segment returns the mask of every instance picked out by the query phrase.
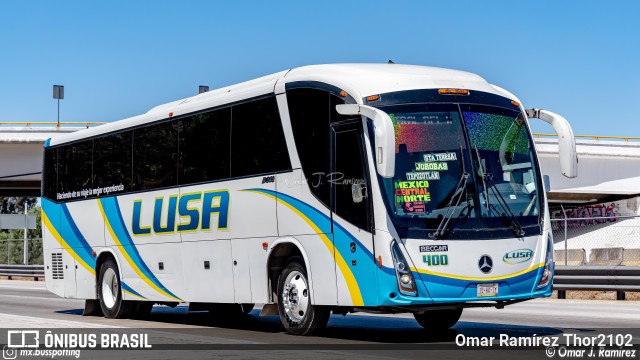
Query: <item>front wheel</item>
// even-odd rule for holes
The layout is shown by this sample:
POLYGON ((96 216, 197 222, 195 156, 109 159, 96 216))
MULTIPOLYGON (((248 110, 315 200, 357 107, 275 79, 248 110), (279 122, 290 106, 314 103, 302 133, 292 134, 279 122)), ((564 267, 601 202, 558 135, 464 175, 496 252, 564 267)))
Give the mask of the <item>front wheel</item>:
POLYGON ((298 257, 294 257, 287 264, 279 276, 277 289, 278 293, 278 307, 280 319, 286 330, 288 332, 294 335, 309 335, 324 328, 328 321, 330 314, 329 308, 312 304, 310 289, 308 285, 307 274, 303 260, 298 257))
POLYGON ((414 313, 414 316, 417 322, 425 329, 431 331, 439 331, 448 329, 452 327, 457 323, 461 316, 463 308, 452 310, 438 310, 426 311, 422 313, 414 313))

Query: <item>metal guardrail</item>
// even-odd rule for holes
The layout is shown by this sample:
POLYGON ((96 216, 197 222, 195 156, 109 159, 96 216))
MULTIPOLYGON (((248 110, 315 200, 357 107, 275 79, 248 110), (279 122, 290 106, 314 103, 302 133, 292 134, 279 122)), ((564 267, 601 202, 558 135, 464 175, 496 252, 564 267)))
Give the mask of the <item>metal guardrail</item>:
POLYGON ((0 264, 0 276, 7 276, 10 281, 14 277, 33 277, 37 282, 40 278, 44 278, 45 274, 44 269, 44 265, 4 265, 0 264))
MULTIPOLYGON (((599 140, 622 140, 626 142, 630 140, 636 141, 640 141, 640 137, 622 136, 605 136, 583 135, 579 134, 573 136, 577 139, 580 138, 584 139, 599 140)), ((549 137, 557 137, 557 134, 545 133, 533 133, 534 138, 549 137)))
POLYGON ((73 122, 65 121, 61 122, 53 121, 45 121, 39 122, 35 121, 27 122, 21 122, 17 121, 15 122, 11 121, 9 122, 0 122, 0 126, 5 125, 24 125, 29 128, 33 126, 37 126, 54 125, 57 127, 56 128, 63 126, 70 125, 78 126, 83 125, 87 128, 91 126, 96 126, 101 125, 106 123, 104 122, 90 122, 92 121, 84 122, 73 122))
POLYGON ((556 266, 553 286, 554 290, 558 290, 558 298, 562 299, 566 298, 566 290, 587 291, 616 291, 618 300, 625 300, 625 291, 630 292, 640 292, 640 267, 636 266, 556 266))

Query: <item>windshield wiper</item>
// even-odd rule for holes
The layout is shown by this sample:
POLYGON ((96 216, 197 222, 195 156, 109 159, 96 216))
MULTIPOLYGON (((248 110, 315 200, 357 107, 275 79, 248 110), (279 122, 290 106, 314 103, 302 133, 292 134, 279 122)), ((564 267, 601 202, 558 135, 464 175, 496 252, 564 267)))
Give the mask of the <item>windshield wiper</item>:
POLYGON ((478 166, 480 170, 483 187, 483 193, 485 197, 485 201, 487 209, 488 211, 490 206, 488 194, 485 178, 485 174, 486 174, 484 170, 477 146, 475 146, 475 152, 478 162, 478 166))
POLYGON ((493 174, 489 173, 485 173, 481 160, 477 146, 476 145, 475 150, 483 184, 486 204, 488 209, 492 208, 500 215, 501 219, 510 221, 516 236, 520 237, 524 236, 525 232, 503 197, 493 180, 493 174), (491 185, 489 186, 498 201, 498 205, 502 208, 502 212, 497 211, 493 205, 489 201, 487 186, 487 181, 491 185))
POLYGON ((454 192, 449 202, 446 207, 445 214, 434 233, 429 234, 429 238, 438 239, 444 235, 448 228, 449 223, 452 218, 456 208, 457 208, 460 203, 463 196, 466 192, 466 185, 469 177, 469 173, 463 172, 457 184, 454 192), (456 196, 458 197, 454 208, 453 204, 454 200, 456 196))

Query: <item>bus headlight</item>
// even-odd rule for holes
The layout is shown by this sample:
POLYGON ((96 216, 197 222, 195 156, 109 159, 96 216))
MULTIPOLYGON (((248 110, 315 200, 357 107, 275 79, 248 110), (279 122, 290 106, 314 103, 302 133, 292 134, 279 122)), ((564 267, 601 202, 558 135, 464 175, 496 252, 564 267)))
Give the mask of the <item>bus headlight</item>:
POLYGON ((553 257, 553 242, 549 234, 547 242, 547 248, 545 260, 545 264, 542 276, 540 281, 536 289, 539 289, 547 286, 551 280, 553 276, 554 266, 555 265, 553 257))
POLYGON ((391 253, 394 264, 394 267, 396 272, 396 276, 400 293, 404 295, 417 296, 417 290, 415 282, 409 266, 396 241, 394 240, 391 244, 391 253))

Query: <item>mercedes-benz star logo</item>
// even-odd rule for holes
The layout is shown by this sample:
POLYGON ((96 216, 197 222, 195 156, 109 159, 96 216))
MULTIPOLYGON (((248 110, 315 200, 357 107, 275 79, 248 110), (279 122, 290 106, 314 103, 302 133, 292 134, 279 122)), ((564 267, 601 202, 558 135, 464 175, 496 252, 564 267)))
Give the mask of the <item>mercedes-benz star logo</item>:
POLYGON ((487 274, 491 272, 493 268, 493 263, 492 258, 488 255, 482 255, 479 260, 478 264, 479 268, 483 273, 487 274))

